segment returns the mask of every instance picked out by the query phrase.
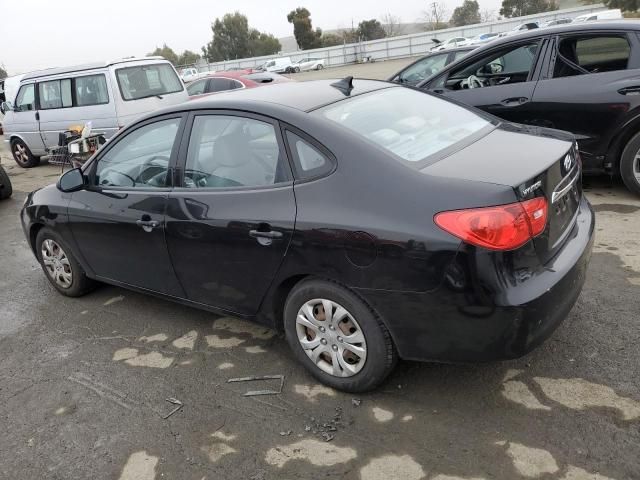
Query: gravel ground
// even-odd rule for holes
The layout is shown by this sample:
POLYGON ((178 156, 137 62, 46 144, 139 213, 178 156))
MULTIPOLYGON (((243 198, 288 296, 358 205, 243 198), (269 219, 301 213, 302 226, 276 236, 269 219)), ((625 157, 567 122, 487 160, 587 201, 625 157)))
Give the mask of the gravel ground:
MULTIPOLYGON (((484 479, 624 480, 640 478, 640 361, 638 320, 640 309, 640 201, 606 179, 587 179, 587 194, 597 213, 596 245, 586 284, 576 307, 550 340, 527 357, 510 362, 473 365, 401 364, 379 391, 355 398, 318 385, 293 359, 283 339, 264 328, 106 285, 80 300, 59 296, 47 282, 26 243, 17 216, 27 191, 55 181, 60 168, 44 164, 31 170, 20 170, 0 149, 0 156, 14 183, 14 197, 0 204, 0 346, 0 478, 23 479, 255 479, 316 479, 320 478, 429 480, 484 479), (278 385, 227 384, 228 378, 279 373, 286 377, 281 395, 243 398, 245 390, 278 385), (184 407, 166 419, 162 418, 176 406, 165 399, 178 398, 184 407)), ((397 70, 402 62, 386 62, 299 74, 295 78, 356 76, 385 77, 397 70)))

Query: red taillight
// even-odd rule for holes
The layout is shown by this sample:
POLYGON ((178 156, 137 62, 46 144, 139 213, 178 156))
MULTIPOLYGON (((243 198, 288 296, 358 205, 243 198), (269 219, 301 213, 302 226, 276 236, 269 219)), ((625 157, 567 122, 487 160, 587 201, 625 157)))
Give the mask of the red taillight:
POLYGON ((534 199, 500 206, 450 211, 438 213, 433 219, 440 228, 470 244, 494 250, 511 250, 519 247, 544 231, 547 219, 547 202, 545 198, 540 197, 534 199))

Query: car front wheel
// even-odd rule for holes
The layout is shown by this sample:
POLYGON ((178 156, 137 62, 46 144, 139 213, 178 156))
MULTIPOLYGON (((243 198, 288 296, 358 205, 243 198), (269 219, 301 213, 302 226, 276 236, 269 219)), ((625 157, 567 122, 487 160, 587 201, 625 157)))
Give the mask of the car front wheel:
POLYGON ((323 69, 323 65, 322 64, 318 64, 316 68, 316 70, 321 70, 323 69))
POLYGON ((39 165, 39 157, 34 157, 27 145, 20 139, 16 139, 11 142, 11 149, 14 159, 19 166, 23 168, 29 168, 39 165))
POLYGON ((47 228, 43 228, 38 233, 36 240, 36 249, 37 257, 48 280, 61 294, 71 297, 78 297, 87 293, 95 287, 95 282, 88 278, 69 247, 56 232, 47 228))
POLYGON ((640 195, 640 133, 637 133, 627 144, 621 156, 620 169, 621 176, 624 183, 629 190, 638 195, 640 195))
POLYGON ((332 282, 314 279, 301 282, 290 293, 285 304, 284 317, 286 338, 296 357, 319 381, 336 389, 351 392, 362 392, 370 390, 381 384, 393 368, 397 360, 397 354, 389 333, 384 325, 372 309, 351 291, 332 282))

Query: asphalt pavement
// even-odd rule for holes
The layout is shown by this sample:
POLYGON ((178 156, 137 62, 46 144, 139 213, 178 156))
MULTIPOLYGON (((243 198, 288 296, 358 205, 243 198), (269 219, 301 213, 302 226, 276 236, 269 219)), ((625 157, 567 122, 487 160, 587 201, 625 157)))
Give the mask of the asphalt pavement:
MULTIPOLYGON (((0 205, 0 373, 0 479, 210 479, 358 479, 447 480, 464 479, 620 480, 640 478, 640 200, 627 193, 620 183, 606 178, 587 179, 587 194, 597 213, 596 244, 584 290, 571 314, 550 339, 534 352, 519 360, 477 365, 446 365, 403 362, 377 392, 358 396, 341 393, 317 384, 293 358, 284 340, 268 329, 107 285, 80 299, 63 298, 49 285, 22 234, 18 214, 27 192, 56 180, 61 168, 44 164, 29 170, 19 169, 5 150, 0 156, 14 183, 14 196, 0 205), (273 395, 244 397, 249 390, 280 389, 280 380, 227 383, 230 378, 283 374, 283 391, 273 395)), ((388 76, 399 65, 388 62, 318 72, 323 76, 388 76)), ((298 79, 314 76, 304 72, 298 79)))

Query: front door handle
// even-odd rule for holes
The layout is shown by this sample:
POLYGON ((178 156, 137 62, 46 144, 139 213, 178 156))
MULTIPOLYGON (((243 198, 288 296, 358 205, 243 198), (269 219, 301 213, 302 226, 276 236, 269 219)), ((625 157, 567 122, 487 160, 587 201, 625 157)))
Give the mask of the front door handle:
POLYGON ((525 104, 529 101, 529 98, 525 97, 514 97, 510 98, 504 99, 499 103, 502 105, 508 107, 513 107, 525 104))
POLYGON ((275 239, 280 238, 284 235, 280 232, 276 231, 266 231, 254 230, 250 230, 249 235, 253 238, 262 238, 275 239))
POLYGON ((631 86, 623 88, 622 88, 618 90, 618 94, 619 93, 623 95, 640 95, 640 86, 631 86))

